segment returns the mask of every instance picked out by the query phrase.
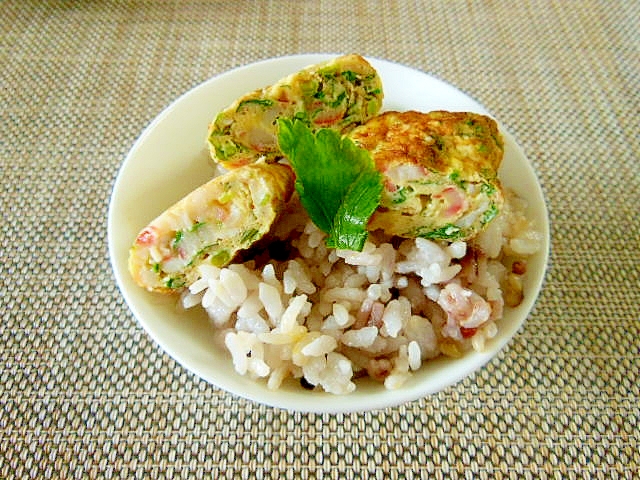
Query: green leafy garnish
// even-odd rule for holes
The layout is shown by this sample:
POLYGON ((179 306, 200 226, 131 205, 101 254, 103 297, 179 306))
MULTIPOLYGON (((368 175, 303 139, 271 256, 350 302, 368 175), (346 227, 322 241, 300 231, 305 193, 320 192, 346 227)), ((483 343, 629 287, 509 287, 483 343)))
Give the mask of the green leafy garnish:
POLYGON ((308 117, 308 115, 306 111, 299 111, 301 112, 296 112, 293 117, 294 118, 304 122, 307 123, 309 122, 308 117))
POLYGON ((327 247, 362 251, 367 237, 367 223, 379 204, 383 187, 382 176, 376 169, 369 152, 355 145, 350 139, 341 137, 339 133, 329 129, 319 129, 315 135, 303 122, 280 119, 278 123, 279 127, 278 138, 280 148, 291 164, 296 174, 296 188, 302 204, 317 227, 328 235, 326 241, 327 247))

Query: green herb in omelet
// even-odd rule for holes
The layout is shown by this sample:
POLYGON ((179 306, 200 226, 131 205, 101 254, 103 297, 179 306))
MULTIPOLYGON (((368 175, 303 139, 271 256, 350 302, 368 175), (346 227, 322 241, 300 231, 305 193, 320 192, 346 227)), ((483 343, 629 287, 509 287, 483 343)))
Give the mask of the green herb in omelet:
POLYGON ((418 237, 424 238, 432 240, 448 240, 450 241, 460 239, 463 233, 460 227, 452 224, 448 224, 435 229, 423 231, 420 229, 416 232, 418 237))

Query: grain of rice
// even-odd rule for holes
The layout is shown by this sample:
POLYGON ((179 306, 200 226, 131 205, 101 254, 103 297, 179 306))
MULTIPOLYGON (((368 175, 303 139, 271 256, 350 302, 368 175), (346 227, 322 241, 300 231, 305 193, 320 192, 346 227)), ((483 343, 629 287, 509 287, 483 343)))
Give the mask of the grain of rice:
POLYGON ((344 305, 339 303, 335 303, 332 310, 333 316, 337 325, 341 327, 345 327, 350 321, 348 309, 344 305))
POLYGON ((329 335, 321 335, 303 347, 301 351, 302 354, 310 356, 316 356, 325 355, 332 351, 337 347, 337 343, 335 338, 329 335))
POLYGON ((252 291, 254 292, 249 293, 246 299, 237 311, 238 318, 249 318, 257 315, 262 310, 264 306, 261 300, 257 291, 252 291))
POLYGON ((393 373, 388 376, 384 381, 384 385, 386 389, 390 390, 394 390, 398 389, 403 386, 410 377, 410 375, 407 371, 402 373, 393 373))
POLYGON ((281 317, 279 325, 280 331, 285 332, 292 331, 296 323, 297 318, 307 303, 307 296, 303 294, 291 299, 288 306, 281 317))
POLYGON ((408 356, 408 361, 410 369, 414 371, 419 369, 421 365, 422 356, 418 342, 414 340, 408 344, 407 350, 408 356))
POLYGON ((397 337, 404 324, 408 321, 411 314, 411 306, 408 300, 404 297, 399 297, 398 299, 392 300, 389 302, 385 308, 382 318, 383 327, 381 329, 381 334, 386 336, 397 337))
POLYGON ((302 326, 297 326, 299 327, 293 329, 286 333, 282 333, 274 329, 268 332, 259 334, 258 337, 260 341, 266 344, 275 345, 286 345, 290 344, 296 340, 307 332, 306 328, 302 326))
POLYGON ((226 285, 223 278, 219 278, 218 280, 212 281, 209 290, 214 292, 214 298, 225 305, 231 312, 240 305, 235 302, 233 297, 226 285))
POLYGON ((277 390, 282 384, 282 383, 288 374, 288 369, 284 366, 280 366, 272 371, 268 379, 267 383, 267 387, 271 390, 277 390))
POLYGON ((248 291, 257 290, 260 279, 256 271, 250 269, 244 264, 231 264, 225 268, 231 270, 241 277, 248 291))
POLYGON ((356 274, 348 276, 344 279, 344 287, 351 288, 361 288, 367 283, 367 278, 365 274, 356 273, 356 274))
POLYGON ((382 286, 379 284, 371 284, 367 289, 367 297, 372 300, 375 301, 380 299, 383 293, 382 286))
POLYGON ((464 257, 466 253, 467 247, 466 242, 460 241, 455 241, 446 247, 446 252, 453 258, 459 259, 464 257))
POLYGON ((238 273, 231 269, 224 269, 220 271, 219 283, 221 292, 217 296, 231 308, 236 308, 242 305, 247 296, 247 289, 244 281, 238 273))
POLYGON ((225 337, 225 344, 231 353, 235 369, 242 375, 243 375, 249 371, 252 350, 258 343, 255 334, 247 332, 239 331, 237 332, 229 332, 225 337))
POLYGON ((259 297, 267 313, 273 324, 277 324, 281 317, 284 309, 283 308, 282 301, 278 289, 269 283, 261 282, 259 285, 259 297))
POLYGON ((512 239, 508 244, 510 248, 516 255, 523 256, 528 256, 533 254, 537 251, 539 247, 540 239, 538 236, 524 236, 524 237, 512 239))
POLYGON ((239 316, 235 324, 235 329, 239 331, 244 331, 254 333, 266 333, 270 331, 270 326, 263 318, 258 315, 253 316, 246 316, 248 317, 239 316))
POLYGON ((324 238, 324 236, 322 232, 318 230, 316 230, 309 235, 308 243, 309 247, 313 249, 317 248, 322 242, 324 238))
POLYGON ((201 292, 208 288, 210 279, 215 279, 219 278, 220 269, 212 265, 202 265, 198 267, 200 278, 193 283, 189 287, 189 291, 194 294, 200 293, 201 292))
POLYGON ((191 293, 189 289, 186 289, 181 295, 181 299, 180 304, 181 308, 185 309, 189 309, 197 305, 201 304, 203 295, 199 292, 195 294, 191 293))
POLYGON ((353 329, 347 331, 342 334, 341 339, 342 343, 348 347, 361 348, 370 347, 374 342, 378 334, 378 328, 374 326, 370 326, 355 330, 353 329))
POLYGON ((498 331, 498 327, 495 322, 490 322, 484 327, 486 334, 487 338, 493 338, 497 335, 498 331))
POLYGON ((275 287, 276 288, 280 288, 280 283, 276 275, 275 268, 273 264, 267 264, 263 269, 262 274, 263 282, 275 287))
POLYGON ((382 325, 382 319, 385 309, 385 305, 377 301, 372 303, 369 319, 369 323, 373 325, 382 325))
POLYGON ((302 368, 304 377, 307 382, 313 385, 317 385, 323 382, 322 374, 326 370, 327 366, 327 360, 326 356, 318 356, 309 359, 302 368))
POLYGON ((326 302, 333 302, 346 301, 363 302, 365 294, 361 289, 355 288, 346 288, 336 287, 325 290, 324 294, 321 298, 326 302))
POLYGON ((408 346, 403 344, 398 350, 398 354, 393 361, 393 368, 391 372, 384 382, 386 388, 391 389, 399 389, 410 377, 409 369, 408 346))
MULTIPOLYGON (((219 327, 223 326, 229 322, 233 313, 233 309, 229 308, 228 306, 221 302, 216 302, 215 295, 211 295, 212 299, 210 304, 205 308, 208 315, 214 324, 215 326, 219 327)), ((203 307, 205 304, 205 300, 203 296, 203 307)))
POLYGON ((435 333, 434 328, 431 322, 425 318, 417 315, 412 315, 407 323, 405 327, 404 334, 410 342, 416 342, 419 346, 422 360, 434 357, 439 353, 438 346, 438 340, 435 333))
POLYGON ((248 370, 252 373, 259 377, 264 377, 268 376, 270 372, 270 367, 262 359, 258 358, 249 358, 249 365, 248 370))
POLYGON ((432 301, 437 301, 440 295, 440 293, 442 289, 440 286, 436 285, 430 285, 424 288, 424 290, 425 296, 431 300, 432 301))
POLYGON ((312 281, 310 274, 303 264, 296 260, 290 260, 288 264, 283 276, 283 282, 284 292, 287 294, 291 294, 297 291, 310 295, 316 292, 316 287, 312 281))

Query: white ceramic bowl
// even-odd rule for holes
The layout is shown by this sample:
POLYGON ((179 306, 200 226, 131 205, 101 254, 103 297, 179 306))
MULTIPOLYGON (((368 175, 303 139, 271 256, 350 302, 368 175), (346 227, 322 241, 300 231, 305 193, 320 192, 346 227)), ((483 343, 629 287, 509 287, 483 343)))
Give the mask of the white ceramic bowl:
MULTIPOLYGON (((215 172, 209 161, 206 143, 207 128, 214 115, 241 95, 274 82, 288 74, 338 55, 313 54, 275 58, 238 68, 211 79, 189 91, 165 109, 144 131, 132 148, 119 171, 111 197, 108 218, 108 238, 110 258, 119 288, 136 318, 153 339, 170 355, 187 369, 214 385, 233 394, 275 407, 308 412, 339 412, 362 411, 394 406, 426 396, 450 386, 481 367, 500 351, 523 324, 541 288, 548 258, 549 237, 548 216, 542 192, 531 166, 511 135, 502 128, 505 139, 505 156, 500 173, 503 184, 512 188, 529 202, 529 214, 544 237, 543 249, 530 260, 525 282, 525 300, 516 309, 507 309, 499 327, 499 334, 488 343, 484 352, 471 352, 459 359, 444 358, 428 361, 400 390, 386 390, 383 385, 366 379, 357 381, 357 391, 346 396, 306 391, 294 382, 276 391, 267 390, 266 382, 257 382, 235 373, 230 356, 214 343, 213 329, 202 310, 195 308, 186 313, 176 311, 176 298, 146 292, 133 282, 127 270, 128 251, 138 232, 151 220, 173 203, 209 179, 215 172)), ((454 87, 422 72, 380 59, 368 59, 381 75, 385 91, 384 110, 429 110, 439 109, 488 113, 481 105, 454 87)))

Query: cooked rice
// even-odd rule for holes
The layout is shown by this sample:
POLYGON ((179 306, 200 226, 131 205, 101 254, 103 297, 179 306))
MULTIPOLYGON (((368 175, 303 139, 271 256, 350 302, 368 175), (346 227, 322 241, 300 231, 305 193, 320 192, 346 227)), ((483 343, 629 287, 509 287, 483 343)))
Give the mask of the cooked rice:
POLYGON ((539 249, 541 238, 524 215, 525 202, 509 193, 504 211, 472 242, 441 243, 428 240, 391 238, 380 232, 372 232, 362 252, 327 249, 324 243, 324 233, 317 229, 294 199, 290 210, 274 228, 274 238, 288 241, 290 251, 287 260, 277 261, 258 251, 254 258, 222 268, 206 265, 199 268, 199 279, 180 297, 184 308, 203 306, 231 354, 234 367, 239 374, 266 381, 268 388, 277 390, 287 378, 300 379, 303 386, 341 395, 355 390, 357 377, 368 376, 383 383, 389 389, 400 388, 424 362, 441 355, 457 357, 472 349, 482 350, 486 342, 497 334, 504 307, 514 306, 522 300, 522 262, 539 249), (510 267, 517 259, 519 268, 510 267))

